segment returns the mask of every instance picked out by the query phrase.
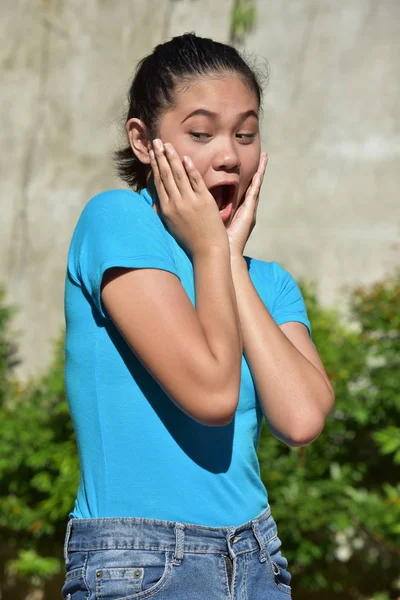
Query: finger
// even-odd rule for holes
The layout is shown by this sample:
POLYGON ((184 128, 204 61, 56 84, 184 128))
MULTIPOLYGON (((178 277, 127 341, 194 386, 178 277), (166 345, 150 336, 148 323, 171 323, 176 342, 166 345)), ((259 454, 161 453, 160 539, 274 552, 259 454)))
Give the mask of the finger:
POLYGON ((194 165, 193 162, 189 156, 183 156, 183 164, 189 179, 190 184, 194 192, 199 195, 203 193, 207 189, 203 179, 198 171, 194 165))
MULTIPOLYGON (((260 198, 260 188, 257 194, 255 206, 255 212, 257 212, 260 198)), ((260 187, 261 189, 262 182, 261 180, 260 187)))
POLYGON ((188 193, 193 191, 187 174, 182 162, 177 153, 173 147, 171 143, 165 143, 164 146, 166 157, 169 163, 174 180, 179 191, 182 196, 186 197, 188 193))
POLYGON ((246 199, 252 200, 257 203, 259 199, 259 194, 264 177, 266 167, 268 163, 268 155, 263 152, 260 158, 258 170, 253 177, 251 184, 246 194, 246 199))
POLYGON ((268 154, 266 153, 262 153, 260 157, 259 166, 259 167, 257 171, 259 173, 261 177, 261 180, 262 182, 265 172, 268 162, 268 154))
POLYGON ((175 182, 170 166, 165 154, 164 146, 161 140, 155 139, 153 142, 153 146, 158 169, 159 175, 169 199, 176 201, 181 196, 175 182))
POLYGON ((260 197, 260 193, 262 184, 264 179, 266 168, 268 164, 268 155, 267 153, 263 153, 260 160, 259 174, 260 176, 259 186, 257 194, 255 211, 256 209, 257 211, 260 197))
POLYGON ((157 193, 160 203, 161 209, 168 205, 169 199, 163 183, 161 179, 157 162, 155 156, 154 150, 151 149, 149 152, 151 168, 152 168, 154 178, 154 182, 156 187, 157 193))
POLYGON ((261 184, 261 176, 259 172, 257 171, 254 175, 252 179, 251 183, 246 193, 245 198, 245 202, 248 204, 254 202, 256 202, 258 194, 261 184))

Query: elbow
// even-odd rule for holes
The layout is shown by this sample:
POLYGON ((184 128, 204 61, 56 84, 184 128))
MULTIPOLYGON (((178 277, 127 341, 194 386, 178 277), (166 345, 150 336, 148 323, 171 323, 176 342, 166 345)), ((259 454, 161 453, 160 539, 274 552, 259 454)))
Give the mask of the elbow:
POLYGON ((221 427, 229 425, 233 420, 235 412, 218 415, 213 416, 209 416, 202 418, 199 422, 203 425, 210 427, 221 427))
POLYGON ((199 411, 195 419, 202 424, 211 427, 218 427, 227 426, 233 421, 239 401, 240 391, 240 370, 236 377, 231 373, 229 378, 222 379, 220 372, 218 380, 214 380, 210 377, 205 386, 203 385, 201 391, 199 390, 197 397, 204 399, 200 407, 198 404, 199 411))
POLYGON ((307 432, 303 434, 299 433, 300 434, 291 437, 285 441, 286 445, 293 448, 297 448, 304 447, 309 445, 317 439, 322 430, 315 434, 311 434, 307 432))
POLYGON ((284 441, 287 445, 294 448, 307 446, 316 440, 322 432, 325 424, 325 420, 322 416, 304 423, 297 423, 289 433, 284 441))
MULTIPOLYGON (((181 394, 180 398, 175 395, 175 403, 190 417, 202 425, 210 427, 220 427, 229 425, 233 421, 239 401, 240 387, 240 371, 227 373, 226 376, 219 368, 214 370, 208 368, 207 375, 203 372, 195 378, 191 377, 187 384, 181 387, 181 394)), ((169 397, 173 398, 172 393, 169 397)))
POLYGON ((226 401, 216 407, 199 416, 198 421, 202 424, 211 427, 220 427, 229 425, 233 421, 238 403, 233 401, 227 403, 226 401))
POLYGON ((306 411, 295 419, 292 420, 291 426, 286 433, 285 437, 282 441, 291 447, 303 447, 308 445, 315 441, 323 431, 327 417, 333 409, 335 401, 335 396, 333 388, 329 386, 325 393, 320 394, 318 404, 316 400, 313 409, 306 411))
POLYGON ((333 388, 329 388, 329 391, 320 403, 320 409, 317 414, 303 420, 303 422, 298 422, 295 424, 287 442, 288 445, 292 447, 303 447, 308 445, 315 441, 323 431, 325 425, 326 419, 334 407, 335 397, 333 388))
POLYGON ((229 425, 233 421, 239 401, 239 394, 229 394, 225 393, 222 397, 218 394, 213 397, 209 396, 210 400, 207 405, 203 407, 202 413, 197 416, 196 420, 202 424, 211 427, 220 427, 229 425))
POLYGON ((213 426, 217 427, 226 426, 230 424, 234 419, 237 407, 237 402, 232 404, 214 416, 213 422, 213 426))

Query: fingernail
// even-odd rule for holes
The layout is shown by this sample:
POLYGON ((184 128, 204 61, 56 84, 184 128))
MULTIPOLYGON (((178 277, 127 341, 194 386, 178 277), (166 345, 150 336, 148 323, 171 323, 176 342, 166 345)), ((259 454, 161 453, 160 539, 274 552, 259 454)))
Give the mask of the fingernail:
POLYGON ((162 150, 163 148, 163 147, 162 143, 160 139, 154 139, 153 142, 154 147, 158 150, 162 150))
POLYGON ((167 154, 172 154, 172 148, 170 144, 169 143, 166 143, 165 145, 164 143, 164 147, 167 154))
POLYGON ((193 165, 192 164, 192 162, 189 156, 185 155, 184 157, 183 155, 183 161, 189 166, 193 165))
POLYGON ((154 151, 151 149, 150 148, 149 153, 150 159, 153 160, 155 159, 154 151))

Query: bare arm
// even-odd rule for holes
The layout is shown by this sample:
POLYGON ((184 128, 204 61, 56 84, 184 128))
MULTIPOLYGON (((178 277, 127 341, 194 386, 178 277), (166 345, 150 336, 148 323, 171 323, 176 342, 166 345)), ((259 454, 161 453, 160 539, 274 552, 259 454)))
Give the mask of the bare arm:
POLYGON ((194 419, 206 425, 224 425, 230 422, 237 407, 240 379, 241 344, 238 332, 238 320, 235 297, 230 272, 229 253, 203 255, 194 261, 196 281, 196 298, 197 310, 193 307, 180 282, 172 273, 153 269, 111 269, 105 273, 102 298, 107 311, 116 326, 136 355, 169 396, 183 411, 194 419))
POLYGON ((194 268, 196 296, 196 309, 192 304, 180 282, 173 274, 161 270, 143 269, 110 269, 103 280, 102 299, 110 317, 136 355, 173 401, 189 416, 206 425, 225 425, 231 421, 238 404, 242 350, 241 331, 231 270, 228 238, 214 199, 191 162, 185 162, 185 169, 172 147, 166 158, 162 145, 155 144, 155 157, 152 153, 152 165, 162 214, 172 232, 191 252, 194 268))
POLYGON ((255 225, 260 191, 267 163, 267 155, 261 152, 259 165, 244 200, 228 229, 231 257, 232 273, 238 304, 243 339, 244 351, 252 373, 263 412, 274 435, 290 446, 301 446, 312 442, 322 430, 326 419, 334 404, 334 393, 318 354, 312 344, 306 327, 302 323, 292 322, 278 326, 260 298, 252 283, 243 254, 246 243, 255 225))
POLYGON ((234 257, 232 261, 232 270, 238 302, 245 354, 250 366, 264 414, 274 434, 290 446, 301 446, 311 442, 321 433, 326 418, 334 405, 334 393, 318 354, 311 342, 306 327, 300 323, 286 323, 279 328, 258 295, 251 281, 245 261, 243 257, 234 257))

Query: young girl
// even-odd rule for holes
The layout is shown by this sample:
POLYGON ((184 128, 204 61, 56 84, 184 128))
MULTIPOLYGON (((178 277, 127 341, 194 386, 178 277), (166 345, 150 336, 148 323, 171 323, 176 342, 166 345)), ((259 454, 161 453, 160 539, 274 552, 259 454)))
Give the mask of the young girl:
POLYGON ((262 91, 255 75, 234 48, 187 33, 155 48, 139 65, 130 90, 126 128, 129 146, 117 154, 118 170, 131 189, 107 191, 94 197, 84 208, 71 241, 66 282, 66 387, 80 453, 81 481, 65 539, 66 581, 61 595, 72 600, 128 600, 154 598, 158 600, 273 600, 290 596, 290 576, 260 474, 256 451, 263 417, 274 435, 290 446, 307 445, 318 436, 333 405, 333 391, 310 336, 310 327, 300 290, 292 277, 277 263, 243 257, 243 250, 253 228, 267 157, 260 149, 259 117, 262 91))

